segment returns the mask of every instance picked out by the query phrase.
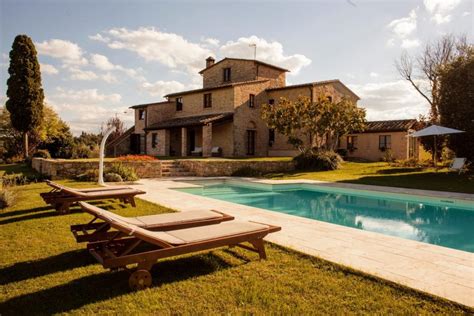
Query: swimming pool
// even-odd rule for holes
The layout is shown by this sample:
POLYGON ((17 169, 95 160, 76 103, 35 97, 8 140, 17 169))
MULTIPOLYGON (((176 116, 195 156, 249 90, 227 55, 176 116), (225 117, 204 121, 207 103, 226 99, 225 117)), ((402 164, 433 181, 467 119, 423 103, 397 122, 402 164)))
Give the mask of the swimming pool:
POLYGON ((430 197, 399 194, 371 191, 346 189, 309 184, 269 185, 242 181, 226 180, 192 181, 193 187, 177 189, 182 192, 293 215, 350 227, 423 242, 470 252, 474 252, 474 203, 470 201, 437 199, 430 197))

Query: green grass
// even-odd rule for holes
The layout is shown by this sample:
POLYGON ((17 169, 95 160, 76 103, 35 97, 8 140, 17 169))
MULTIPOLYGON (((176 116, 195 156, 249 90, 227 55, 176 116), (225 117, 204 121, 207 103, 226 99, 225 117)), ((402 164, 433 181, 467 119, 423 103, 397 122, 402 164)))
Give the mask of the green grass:
MULTIPOLYGON (((316 258, 307 256, 273 245, 268 246, 268 260, 259 261, 256 254, 240 249, 224 249, 160 261, 152 271, 154 282, 152 288, 139 292, 131 292, 128 288, 128 275, 125 271, 109 272, 96 263, 84 248, 85 244, 76 244, 69 230, 69 225, 88 222, 90 216, 77 211, 66 215, 59 215, 41 200, 39 193, 48 190, 43 182, 18 187, 19 200, 16 206, 0 211, 0 315, 71 313, 78 314, 213 314, 371 314, 460 314, 472 311, 452 303, 385 282, 316 258)), ((166 208, 138 199, 138 208, 132 208, 109 200, 99 204, 124 216, 131 216, 169 212, 166 208)), ((82 187, 89 184, 61 180, 63 184, 82 187)))
POLYGON ((445 191, 467 193, 474 193, 474 176, 472 173, 459 175, 454 172, 450 172, 446 169, 435 170, 434 168, 420 168, 392 167, 388 163, 380 162, 370 163, 344 162, 341 169, 330 171, 306 172, 293 172, 282 174, 272 174, 266 176, 275 179, 306 179, 326 181, 386 186, 431 190, 445 191))

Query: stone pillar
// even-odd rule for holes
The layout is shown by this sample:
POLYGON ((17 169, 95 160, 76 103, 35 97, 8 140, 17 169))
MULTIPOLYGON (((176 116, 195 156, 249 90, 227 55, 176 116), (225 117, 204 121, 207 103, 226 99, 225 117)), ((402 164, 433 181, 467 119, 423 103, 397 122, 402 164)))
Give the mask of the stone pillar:
POLYGON ((181 156, 185 157, 186 155, 187 157, 188 143, 188 138, 187 129, 186 127, 182 127, 181 130, 181 156))
POLYGON ((212 155, 212 123, 208 123, 202 127, 202 141, 203 153, 203 157, 211 157, 212 155))
POLYGON ((157 151, 159 156, 169 156, 170 154, 170 131, 166 129, 162 129, 157 131, 157 136, 158 142, 157 151))

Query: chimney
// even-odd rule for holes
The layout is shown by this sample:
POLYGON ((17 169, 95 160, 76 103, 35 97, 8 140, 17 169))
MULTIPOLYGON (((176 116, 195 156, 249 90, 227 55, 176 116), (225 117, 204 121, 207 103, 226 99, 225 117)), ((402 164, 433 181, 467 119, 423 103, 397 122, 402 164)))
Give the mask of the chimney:
POLYGON ((215 63, 215 59, 211 56, 209 56, 206 60, 206 68, 210 67, 211 66, 215 63))

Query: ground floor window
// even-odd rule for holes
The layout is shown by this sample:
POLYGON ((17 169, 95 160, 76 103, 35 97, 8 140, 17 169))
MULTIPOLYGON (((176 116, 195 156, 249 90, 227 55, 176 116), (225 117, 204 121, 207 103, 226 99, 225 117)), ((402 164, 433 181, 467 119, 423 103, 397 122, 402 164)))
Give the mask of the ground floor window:
POLYGON ((379 149, 383 151, 387 149, 391 149, 391 135, 380 135, 379 138, 379 149))
POLYGON ((273 129, 269 129, 269 146, 271 147, 275 142, 275 130, 273 129))
POLYGON ((247 130, 247 155, 255 155, 255 147, 256 131, 254 130, 247 130))
POLYGON ((353 150, 357 149, 357 136, 347 136, 347 150, 353 150))
POLYGON ((152 133, 152 139, 151 144, 152 142, 152 148, 157 148, 158 142, 158 140, 157 133, 152 133))

